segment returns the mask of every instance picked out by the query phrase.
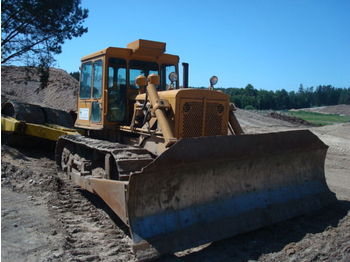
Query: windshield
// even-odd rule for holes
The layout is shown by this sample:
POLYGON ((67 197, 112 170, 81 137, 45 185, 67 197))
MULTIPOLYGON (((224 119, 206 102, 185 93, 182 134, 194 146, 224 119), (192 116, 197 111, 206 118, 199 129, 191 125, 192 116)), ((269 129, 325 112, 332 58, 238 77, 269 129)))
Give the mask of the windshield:
POLYGON ((130 78, 129 76, 130 82, 130 87, 136 89, 138 88, 135 83, 136 76, 143 75, 147 77, 147 76, 154 73, 155 74, 159 74, 158 68, 158 64, 153 62, 148 62, 133 60, 131 60, 129 64, 130 72, 130 78))

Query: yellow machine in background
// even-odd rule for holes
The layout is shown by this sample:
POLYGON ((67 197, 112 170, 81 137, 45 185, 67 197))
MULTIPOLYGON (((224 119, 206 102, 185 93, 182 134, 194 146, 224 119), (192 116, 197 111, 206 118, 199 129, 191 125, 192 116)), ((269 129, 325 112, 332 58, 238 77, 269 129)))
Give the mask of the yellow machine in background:
POLYGON ((56 147, 56 160, 58 165, 76 184, 100 196, 129 228, 137 257, 142 260, 154 258, 162 254, 171 253, 228 237, 315 210, 328 204, 335 199, 334 194, 330 192, 325 182, 324 167, 327 146, 308 130, 249 135, 244 134, 234 114, 235 107, 230 103, 228 95, 213 89, 218 77, 212 77, 209 89, 188 89, 188 65, 184 63, 184 81, 181 88, 178 79, 178 56, 165 53, 165 43, 137 39, 125 48, 110 47, 82 58, 79 95, 77 102, 77 119, 74 126, 85 131, 85 135, 65 135, 59 138, 56 147))

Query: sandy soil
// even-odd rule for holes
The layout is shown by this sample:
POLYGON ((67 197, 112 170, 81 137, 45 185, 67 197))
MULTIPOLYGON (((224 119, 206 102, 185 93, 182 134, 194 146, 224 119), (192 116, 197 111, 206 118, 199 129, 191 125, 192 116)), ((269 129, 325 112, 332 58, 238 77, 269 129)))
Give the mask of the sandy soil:
POLYGON ((67 111, 76 110, 76 96, 78 88, 78 81, 72 77, 66 72, 63 70, 54 68, 50 68, 50 74, 48 87, 44 89, 40 89, 40 81, 36 69, 27 67, 7 66, 1 66, 1 101, 3 102, 8 99, 12 99, 21 102, 31 103, 67 111))
POLYGON ((1 261, 117 261, 135 261, 131 248, 131 240, 127 235, 125 227, 105 204, 94 196, 73 186, 57 171, 53 157, 53 153, 47 155, 47 150, 37 149, 17 149, 2 144, 2 211, 2 244, 1 261))
POLYGON ((1 212, 2 218, 2 225, 1 229, 2 233, 2 253, 1 255, 2 261, 43 261, 48 260, 50 254, 58 251, 60 247, 58 243, 63 235, 58 235, 54 229, 56 221, 49 213, 45 201, 40 198, 36 198, 31 195, 22 192, 18 193, 6 187, 2 187, 1 195, 2 201, 2 208, 1 212))

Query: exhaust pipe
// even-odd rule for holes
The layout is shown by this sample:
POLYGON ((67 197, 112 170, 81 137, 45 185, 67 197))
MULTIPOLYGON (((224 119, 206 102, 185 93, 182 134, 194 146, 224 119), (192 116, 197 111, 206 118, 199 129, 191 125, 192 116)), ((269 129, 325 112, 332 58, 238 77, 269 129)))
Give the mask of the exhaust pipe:
POLYGON ((183 69, 183 88, 188 88, 188 72, 189 64, 187 63, 182 63, 183 69))

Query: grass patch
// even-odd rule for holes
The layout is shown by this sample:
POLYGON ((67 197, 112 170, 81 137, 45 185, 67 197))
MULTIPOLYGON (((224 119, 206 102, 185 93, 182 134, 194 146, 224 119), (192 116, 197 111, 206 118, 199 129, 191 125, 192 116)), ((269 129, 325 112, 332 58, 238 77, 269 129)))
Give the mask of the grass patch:
POLYGON ((349 122, 350 120, 350 116, 343 116, 336 114, 324 114, 315 112, 301 111, 288 111, 288 114, 305 120, 313 124, 320 125, 328 125, 338 123, 342 123, 349 122))

